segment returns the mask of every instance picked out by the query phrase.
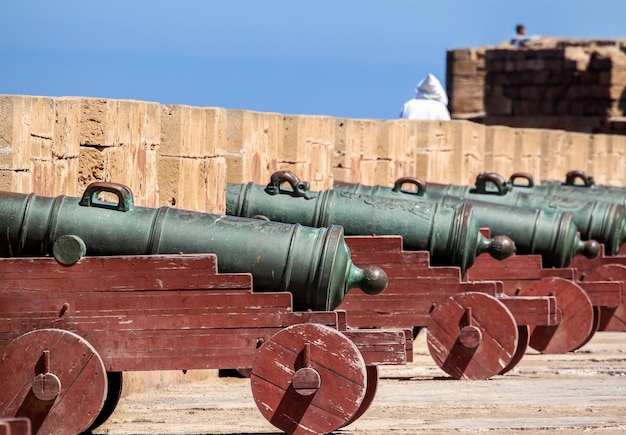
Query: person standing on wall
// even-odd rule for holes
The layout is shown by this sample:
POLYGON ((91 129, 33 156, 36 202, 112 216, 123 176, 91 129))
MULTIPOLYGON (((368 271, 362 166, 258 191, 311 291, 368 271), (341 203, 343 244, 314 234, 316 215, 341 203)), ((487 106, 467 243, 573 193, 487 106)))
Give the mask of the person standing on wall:
POLYGON ((541 39, 541 36, 533 35, 527 35, 525 26, 522 24, 518 24, 515 29, 517 33, 511 38, 510 43, 515 47, 524 47, 526 43, 530 41, 535 40, 541 39))
POLYGON ((450 120, 451 116, 447 108, 448 98, 446 93, 438 79, 433 74, 429 74, 415 87, 415 97, 404 103, 401 111, 400 118, 409 119, 432 120, 450 120))

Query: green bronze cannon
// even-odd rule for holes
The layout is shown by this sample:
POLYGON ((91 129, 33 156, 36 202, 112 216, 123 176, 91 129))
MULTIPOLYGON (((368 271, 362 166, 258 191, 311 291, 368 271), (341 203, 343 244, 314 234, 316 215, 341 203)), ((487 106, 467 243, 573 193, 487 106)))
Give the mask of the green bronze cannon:
POLYGON ((66 196, 52 198, 0 191, 0 227, 2 231, 0 253, 2 257, 53 255, 61 263, 71 265, 83 256, 215 253, 218 257, 218 271, 224 273, 252 273, 255 291, 287 291, 292 293, 294 309, 298 311, 312 310, 327 311, 336 308, 350 289, 359 288, 370 294, 381 293, 387 286, 387 275, 378 267, 359 269, 353 263, 340 226, 316 228, 226 216, 162 207, 157 209, 135 206, 132 192, 125 185, 98 182, 88 186, 81 198, 66 196))
POLYGON ((300 181, 292 172, 282 171, 273 174, 267 186, 252 184, 227 184, 226 213, 233 216, 260 217, 273 221, 295 223, 316 227, 338 224, 343 226, 346 235, 402 235, 405 250, 425 250, 430 252, 430 261, 434 265, 459 266, 464 273, 474 262, 477 255, 487 253, 498 259, 509 258, 516 249, 509 237, 499 236, 490 239, 483 236, 476 221, 472 215, 472 205, 445 206, 425 201, 418 203, 406 200, 394 200, 331 190, 319 192, 310 192, 308 183, 300 181), (290 188, 284 189, 283 184, 289 184, 290 188))
POLYGON ((595 258, 599 252, 599 245, 595 240, 582 241, 578 235, 578 229, 572 221, 572 213, 522 207, 493 203, 472 198, 449 195, 430 195, 425 182, 415 177, 406 177, 397 180, 393 187, 378 186, 368 186, 356 183, 334 182, 334 189, 371 196, 379 196, 387 198, 413 200, 418 201, 431 200, 441 204, 458 205, 471 201, 473 213, 480 226, 490 228, 493 233, 508 236, 515 242, 517 254, 527 255, 536 254, 541 255, 543 267, 567 267, 575 255, 583 255, 588 258, 595 258))
POLYGON ((533 192, 545 193, 553 195, 557 195, 579 199, 590 199, 602 201, 615 202, 626 205, 626 187, 601 185, 596 184, 594 178, 579 170, 573 170, 567 172, 565 181, 543 181, 538 186, 534 181, 532 175, 522 172, 511 175, 509 182, 514 188, 526 188, 533 192), (517 180, 525 180, 521 183, 516 183, 517 180))
MULTIPOLYGON (((514 188, 512 184, 496 173, 482 173, 477 176, 475 186, 451 185, 435 183, 425 183, 415 194, 431 201, 440 201, 449 196, 456 197, 473 203, 478 200, 498 204, 550 211, 570 212, 572 216, 572 221, 576 226, 583 240, 593 240, 605 244, 605 252, 609 255, 616 255, 619 251, 620 247, 626 240, 626 211, 623 205, 615 203, 600 201, 585 200, 545 194, 534 194, 525 189, 514 188)), ((591 249, 587 254, 593 254, 591 249)))

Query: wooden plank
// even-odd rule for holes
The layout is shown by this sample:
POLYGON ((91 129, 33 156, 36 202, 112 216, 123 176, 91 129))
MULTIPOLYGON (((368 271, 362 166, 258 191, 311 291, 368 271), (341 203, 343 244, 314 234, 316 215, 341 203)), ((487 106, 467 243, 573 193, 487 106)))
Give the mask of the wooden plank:
POLYGON ((510 310, 518 325, 536 325, 555 326, 559 324, 561 320, 560 312, 557 308, 557 303, 555 297, 549 296, 538 296, 528 297, 522 296, 510 297, 504 296, 498 299, 510 310))
POLYGON ((407 363, 406 340, 406 335, 405 331, 399 329, 386 331, 361 329, 362 330, 349 330, 343 332, 358 348, 365 361, 366 365, 395 365, 407 363))
POLYGON ((624 282, 620 281, 578 281, 577 284, 584 289, 588 296, 594 306, 616 307, 624 304, 624 282))
POLYGON ((24 417, 14 417, 10 418, 0 418, 0 435, 32 435, 31 422, 28 418, 24 417))
POLYGON ((571 268, 551 269, 542 267, 541 256, 537 255, 515 255, 504 260, 497 260, 485 255, 477 256, 475 263, 470 267, 466 273, 467 280, 483 280, 487 279, 503 281, 505 290, 508 293, 516 288, 519 283, 524 283, 550 277, 557 277, 574 280, 575 270, 571 268))

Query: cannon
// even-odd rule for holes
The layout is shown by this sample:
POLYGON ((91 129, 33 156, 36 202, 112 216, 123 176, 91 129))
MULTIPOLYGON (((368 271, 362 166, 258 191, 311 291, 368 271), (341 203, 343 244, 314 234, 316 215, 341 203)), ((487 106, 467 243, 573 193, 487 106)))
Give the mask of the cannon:
POLYGON ((567 172, 565 182, 553 181, 545 181, 539 184, 536 184, 531 174, 523 172, 519 172, 510 176, 509 181, 511 188, 523 190, 526 189, 531 192, 536 193, 560 196, 587 201, 593 195, 593 200, 597 201, 614 202, 621 205, 626 205, 626 188, 617 186, 610 186, 596 185, 594 178, 581 171, 576 170, 567 172), (517 180, 524 180, 520 183, 516 183, 517 180))
POLYGON ((0 225, 3 241, 0 245, 0 257, 52 255, 63 264, 72 264, 83 256, 194 253, 214 253, 220 257, 220 272, 250 272, 254 278, 255 291, 289 291, 293 294, 295 310, 331 310, 337 307, 351 288, 359 288, 370 294, 380 293, 386 286, 386 276, 380 268, 359 269, 353 265, 340 225, 326 228, 312 228, 299 225, 276 223, 162 207, 157 209, 135 206, 132 193, 126 186, 115 183, 96 182, 89 185, 80 199, 63 195, 53 198, 0 191, 0 225), (99 199, 104 194, 106 200, 99 199))
POLYGON ((572 213, 522 207, 493 203, 463 196, 428 194, 425 182, 415 177, 404 177, 396 181, 393 187, 361 185, 357 183, 335 182, 333 186, 335 190, 394 199, 402 199, 420 201, 427 200, 453 206, 471 202, 473 214, 480 226, 489 228, 493 234, 500 234, 510 237, 515 243, 517 254, 524 255, 538 254, 542 257, 544 267, 566 267, 576 255, 582 255, 587 258, 595 258, 599 252, 599 245, 595 240, 582 241, 578 235, 578 228, 574 225, 572 213))
POLYGON ((402 364, 412 360, 411 335, 400 329, 349 329, 345 311, 295 311, 291 292, 255 292, 251 273, 218 273, 218 257, 214 254, 156 254, 152 255, 101 256, 83 257, 67 266, 50 257, 0 258, 0 417, 27 417, 32 424, 33 433, 71 435, 95 429, 113 413, 121 393, 123 373, 135 371, 251 368, 251 392, 262 415, 280 430, 291 434, 332 432, 355 421, 370 407, 376 391, 379 365, 402 364))
MULTIPOLYGON (((475 200, 497 204, 550 211, 570 212, 572 216, 572 221, 580 233, 580 237, 585 240, 593 240, 606 245, 606 254, 618 254, 621 245, 626 241, 626 210, 622 204, 586 199, 567 198, 553 195, 532 193, 528 190, 515 187, 500 175, 495 173, 482 173, 477 176, 474 186, 453 185, 436 183, 425 183, 419 180, 414 183, 419 188, 410 191, 416 196, 433 201, 442 201, 450 197, 455 197, 473 204, 475 200)), ((401 191, 402 187, 396 183, 395 189, 401 191)), ((402 178, 400 182, 405 184, 402 178)))
MULTIPOLYGON (((542 184, 554 185, 555 184, 560 184, 564 186, 569 186, 585 188, 592 190, 605 190, 619 192, 624 192, 625 188, 626 187, 618 186, 600 185, 596 183, 594 177, 581 170, 571 170, 566 173, 565 181, 563 182, 552 180, 546 180, 542 181, 542 184)), ((530 176, 532 183, 534 186, 534 181, 532 180, 532 176, 530 176)))
POLYGON ((260 217, 271 221, 297 223, 314 227, 322 227, 333 224, 342 225, 346 235, 402 235, 405 250, 428 250, 433 265, 450 265, 460 267, 463 272, 470 267, 478 255, 487 253, 496 258, 506 258, 512 255, 515 249, 513 242, 505 235, 487 239, 480 233, 478 224, 473 217, 471 205, 444 206, 428 202, 397 201, 330 190, 319 192, 310 192, 308 183, 300 181, 292 172, 280 171, 273 174, 267 187, 252 183, 240 184, 227 183, 226 213, 233 216, 260 217), (289 184, 290 189, 283 189, 283 184, 289 184))

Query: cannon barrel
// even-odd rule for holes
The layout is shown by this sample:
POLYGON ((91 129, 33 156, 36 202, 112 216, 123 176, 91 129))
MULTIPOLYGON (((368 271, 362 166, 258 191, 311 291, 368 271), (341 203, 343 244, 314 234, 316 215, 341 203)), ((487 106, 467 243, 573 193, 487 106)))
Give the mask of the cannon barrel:
POLYGON ((382 269, 375 267, 360 269, 353 264, 340 225, 326 228, 311 228, 300 225, 285 224, 162 207, 157 209, 135 206, 132 193, 128 187, 114 183, 94 183, 89 185, 81 198, 62 196, 52 198, 15 193, 0 192, 0 226, 2 233, 0 253, 3 257, 53 255, 63 264, 72 264, 82 256, 213 253, 218 255, 218 271, 225 273, 252 273, 254 291, 289 291, 293 296, 294 309, 324 311, 335 309, 350 289, 359 288, 370 294, 380 293, 387 287, 387 277, 382 269), (111 202, 98 199, 102 193, 115 200, 111 202))
POLYGON ((595 240, 582 241, 578 235, 578 229, 572 221, 573 217, 570 212, 560 212, 500 204, 450 195, 429 195, 424 182, 418 178, 408 177, 397 180, 393 188, 379 185, 369 186, 355 183, 335 182, 334 189, 348 192, 380 196, 388 198, 403 199, 419 201, 430 200, 443 204, 456 205, 471 202, 474 216, 481 227, 490 227, 492 233, 508 236, 515 242, 517 255, 537 254, 542 256, 543 267, 567 267, 575 255, 583 255, 589 258, 595 258, 599 253, 599 245, 595 240), (407 183, 410 187, 406 188, 407 183))
POLYGON ((447 196, 459 197, 472 203, 477 200, 492 203, 551 211, 572 212, 572 221, 579 231, 582 240, 593 240, 605 244, 605 252, 609 255, 616 255, 619 251, 620 247, 626 240, 626 209, 622 204, 600 201, 585 200, 568 197, 544 194, 534 194, 525 189, 517 189, 500 175, 495 173, 482 173, 477 176, 475 186, 456 185, 433 183, 423 183, 423 187, 417 194, 429 200, 441 201, 447 196))
POLYGON ((530 174, 521 172, 511 175, 509 182, 513 188, 527 189, 531 192, 569 197, 576 199, 587 200, 593 195, 594 200, 610 202, 616 202, 626 206, 626 187, 600 185, 596 184, 594 178, 579 170, 568 171, 564 182, 556 181, 543 181, 537 185, 530 174), (520 182, 515 182, 518 180, 524 180, 520 182))
POLYGON ((464 273, 473 263, 477 255, 488 253, 495 258, 503 259, 513 255, 515 248, 513 242, 508 237, 498 236, 490 239, 483 236, 476 221, 473 217, 471 205, 447 206, 424 201, 419 203, 406 200, 394 200, 330 190, 317 192, 310 191, 308 183, 302 182, 291 172, 281 171, 273 174, 270 183, 266 186, 254 184, 227 184, 226 213, 233 216, 262 217, 274 221, 296 223, 316 227, 336 224, 343 225, 346 235, 402 235, 405 250, 429 250, 432 265, 459 266, 464 273), (283 189, 283 184, 289 184, 291 188, 283 189))

